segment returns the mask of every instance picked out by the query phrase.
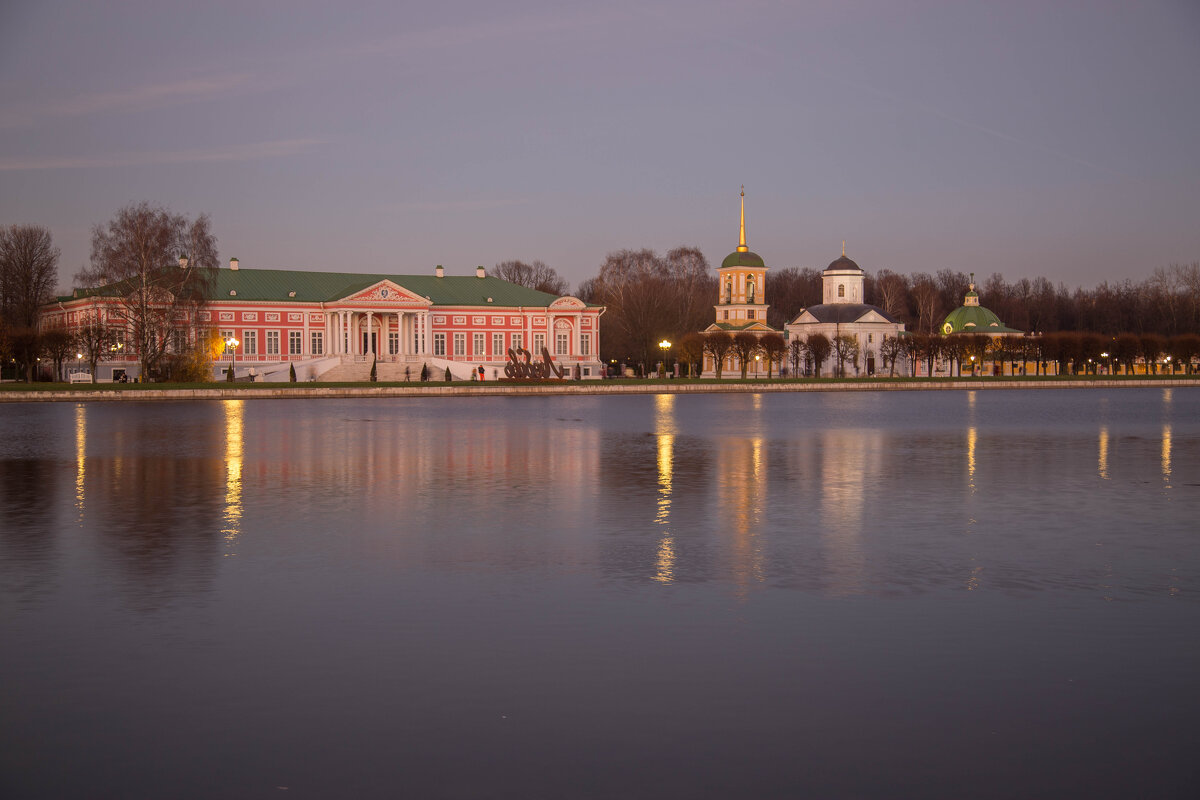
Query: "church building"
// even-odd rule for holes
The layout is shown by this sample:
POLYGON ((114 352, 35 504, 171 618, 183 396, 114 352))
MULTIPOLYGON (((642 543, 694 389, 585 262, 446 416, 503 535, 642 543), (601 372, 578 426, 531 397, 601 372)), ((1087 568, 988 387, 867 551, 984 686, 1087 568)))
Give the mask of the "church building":
MULTIPOLYGON (((871 375, 883 369, 883 361, 880 357, 880 346, 886 337, 899 337, 904 331, 904 324, 881 308, 864 302, 865 273, 858 264, 846 256, 844 245, 842 255, 831 263, 822 273, 822 303, 803 309, 794 320, 785 325, 789 341, 804 340, 815 334, 823 334, 832 344, 837 336, 853 336, 858 346, 859 356, 858 364, 846 364, 846 375, 871 375)), ((837 366, 835 362, 830 371, 836 375, 837 366)))
MULTIPOLYGON (((707 334, 718 331, 734 334, 747 331, 760 337, 772 333, 782 333, 767 323, 766 280, 767 267, 762 257, 748 249, 746 238, 744 186, 741 195, 739 244, 734 252, 725 257, 718 271, 718 301, 715 307, 715 321, 701 333, 707 334)), ((737 356, 731 352, 726 358, 722 368, 722 375, 741 369, 737 356)), ((703 377, 716 377, 716 366, 711 355, 706 352, 704 358, 703 377)))

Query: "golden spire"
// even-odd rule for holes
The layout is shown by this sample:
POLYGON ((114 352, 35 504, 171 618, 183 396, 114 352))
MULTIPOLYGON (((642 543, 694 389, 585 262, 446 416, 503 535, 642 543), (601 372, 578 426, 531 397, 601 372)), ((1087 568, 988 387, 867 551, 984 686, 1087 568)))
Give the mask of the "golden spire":
POLYGON ((740 227, 739 244, 737 248, 737 252, 748 252, 748 248, 746 242, 745 227, 744 194, 744 185, 741 186, 741 214, 740 227))
POLYGON ((842 256, 845 257, 845 240, 843 240, 842 243, 842 256))

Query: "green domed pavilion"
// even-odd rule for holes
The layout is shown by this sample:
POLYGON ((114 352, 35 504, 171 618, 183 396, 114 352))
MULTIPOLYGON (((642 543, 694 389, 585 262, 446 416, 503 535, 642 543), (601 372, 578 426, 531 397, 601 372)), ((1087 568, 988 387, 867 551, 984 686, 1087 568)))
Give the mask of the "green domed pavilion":
POLYGON ((948 314, 941 328, 943 334, 949 335, 964 333, 971 333, 992 335, 1024 333, 1022 331, 1005 326, 995 313, 979 304, 979 296, 975 289, 972 272, 972 280, 964 299, 964 304, 948 314))

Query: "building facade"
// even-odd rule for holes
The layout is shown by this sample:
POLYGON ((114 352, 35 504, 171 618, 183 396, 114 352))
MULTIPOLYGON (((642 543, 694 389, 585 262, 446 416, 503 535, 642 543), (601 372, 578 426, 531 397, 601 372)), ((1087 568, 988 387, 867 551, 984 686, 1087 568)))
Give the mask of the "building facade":
MULTIPOLYGON (((565 378, 596 379, 604 374, 599 356, 601 306, 586 304, 575 297, 543 293, 490 276, 479 266, 473 276, 449 276, 439 264, 432 275, 394 275, 241 268, 237 259, 231 259, 229 268, 217 270, 207 300, 174 349, 182 350, 213 330, 225 341, 237 340, 213 361, 214 377, 232 364, 238 378, 287 381, 293 367, 299 380, 367 380, 371 364, 377 364, 378 380, 416 380, 425 365, 440 379, 448 369, 455 380, 502 378, 511 352, 528 351, 540 362, 544 348, 565 378)), ((96 371, 99 381, 137 378, 138 356, 119 336, 124 322, 121 299, 103 287, 60 298, 43 309, 42 324, 76 328, 95 317, 118 329, 118 340, 96 371)))
MULTIPOLYGON (((857 346, 858 358, 844 366, 847 375, 872 375, 883 369, 881 349, 886 337, 900 337, 905 330, 904 324, 881 308, 863 302, 865 274, 857 263, 847 257, 843 246, 842 256, 830 263, 822 273, 822 303, 804 309, 789 323, 785 325, 789 342, 798 340, 803 341, 815 334, 823 334, 832 344, 838 336, 852 336, 857 346)), ((819 375, 822 366, 809 364, 808 370, 819 375)), ((839 364, 833 363, 833 373, 837 373, 839 364)), ((896 360, 897 367, 902 366, 902 360, 896 360)))
MULTIPOLYGON (((759 337, 771 333, 781 333, 767 323, 766 274, 768 269, 763 258, 748 249, 746 237, 744 186, 740 193, 741 199, 739 243, 735 251, 724 258, 718 270, 718 301, 715 307, 715 322, 701 332, 706 335, 719 331, 733 334, 748 332, 759 337)), ((741 366, 737 354, 731 353, 724 360, 721 374, 740 373, 741 366)), ((703 377, 716 376, 716 364, 711 354, 706 352, 704 356, 703 377)))

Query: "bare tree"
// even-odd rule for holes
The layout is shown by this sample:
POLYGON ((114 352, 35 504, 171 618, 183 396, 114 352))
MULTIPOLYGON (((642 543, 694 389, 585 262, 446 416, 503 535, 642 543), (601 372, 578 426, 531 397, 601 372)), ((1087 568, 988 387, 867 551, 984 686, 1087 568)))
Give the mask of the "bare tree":
POLYGON ((743 330, 733 335, 733 351, 738 358, 740 366, 741 378, 746 379, 750 362, 759 351, 760 347, 760 341, 757 335, 743 330))
POLYGON ((53 365, 53 380, 59 381, 63 380, 63 363, 72 357, 75 351, 73 337, 65 325, 57 324, 41 330, 41 350, 53 365))
POLYGON ((0 229, 0 330, 3 330, 14 358, 24 369, 27 380, 32 380, 34 366, 41 346, 38 321, 40 307, 54 298, 54 288, 57 281, 57 265, 60 254, 59 248, 53 246, 50 231, 39 226, 27 225, 15 225, 0 229))
POLYGON ((850 334, 842 334, 834 337, 831 343, 836 367, 839 375, 845 378, 845 363, 850 362, 857 370, 860 353, 860 346, 856 337, 850 334))
POLYGON ((93 227, 91 266, 81 271, 77 278, 84 286, 95 287, 97 292, 117 298, 116 311, 126 328, 131 349, 138 355, 143 380, 148 379, 174 342, 189 339, 196 330, 199 310, 207 300, 217 269, 216 239, 211 232, 209 216, 201 215, 192 221, 161 208, 142 203, 121 209, 115 218, 106 225, 93 227))
POLYGON ((695 377, 699 374, 696 365, 703 359, 705 342, 705 336, 698 332, 691 332, 682 337, 675 347, 679 357, 687 366, 686 377, 695 377))
POLYGON ((912 289, 911 294, 915 304, 919 331, 926 334, 933 333, 941 315, 940 297, 936 283, 928 274, 919 273, 912 278, 912 289))
POLYGON ((102 317, 98 311, 94 310, 85 314, 75 331, 75 339, 79 352, 83 353, 89 364, 91 375, 91 382, 96 383, 97 364, 101 358, 110 355, 117 342, 116 332, 102 317))
POLYGON ((493 274, 502 279, 525 287, 559 296, 567 295, 569 288, 568 283, 551 267, 539 260, 528 263, 516 259, 499 263, 494 267, 493 274))
POLYGON ((902 351, 900 336, 892 336, 884 335, 881 340, 879 347, 879 354, 884 363, 885 368, 889 369, 889 377, 895 377, 895 364, 902 351))
POLYGON ((713 359, 716 378, 721 379, 725 361, 733 347, 733 338, 727 331, 712 331, 705 335, 704 351, 713 359))
POLYGON ((621 250, 609 254, 598 275, 584 286, 594 302, 603 303, 607 308, 605 319, 604 357, 636 360, 644 365, 651 360, 660 339, 680 340, 687 333, 698 331, 712 320, 712 299, 716 294, 716 283, 702 254, 696 248, 672 249, 664 259, 651 250, 621 250))
POLYGON ((876 275, 875 282, 875 287, 879 302, 885 311, 898 318, 908 317, 907 299, 909 291, 909 286, 907 277, 886 269, 880 269, 876 275))
POLYGON ((782 336, 774 333, 763 334, 759 342, 759 348, 767 365, 767 379, 773 378, 772 366, 778 365, 782 367, 787 351, 787 346, 782 336))
POLYGON ((793 378, 801 376, 802 365, 805 354, 805 350, 803 341, 797 338, 791 340, 788 347, 788 356, 793 378))
POLYGON ((816 377, 820 377, 823 364, 829 357, 832 351, 832 344, 828 337, 821 333, 813 333, 806 338, 805 349, 814 366, 814 373, 816 377))

